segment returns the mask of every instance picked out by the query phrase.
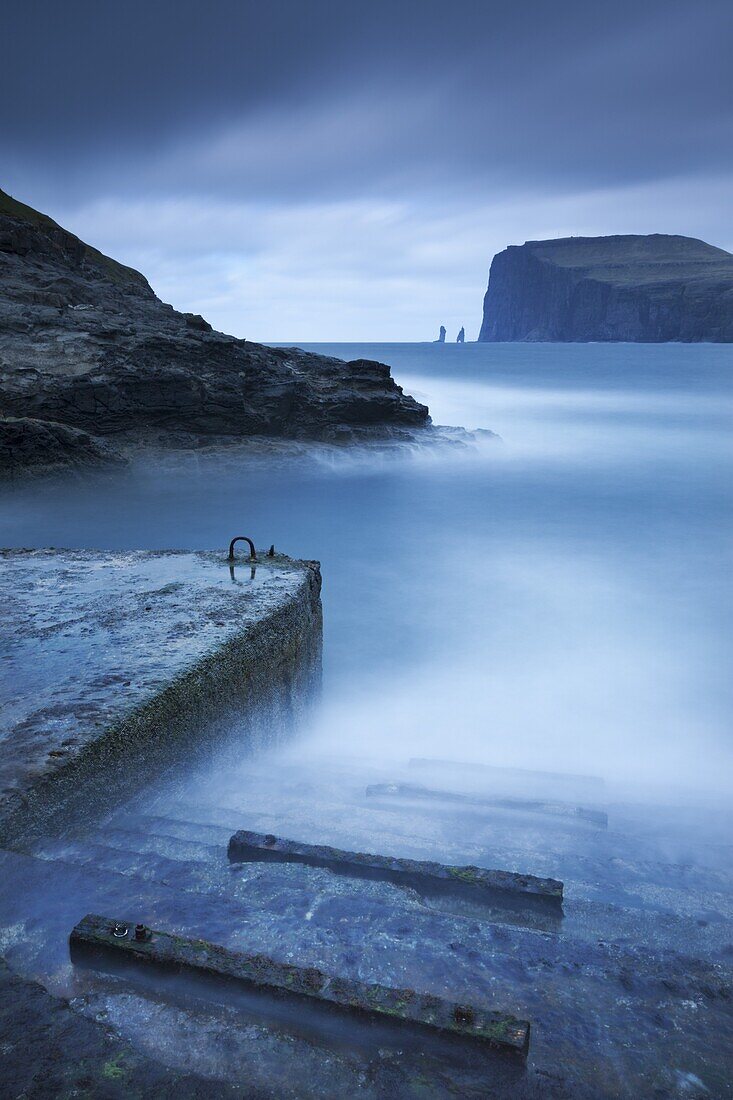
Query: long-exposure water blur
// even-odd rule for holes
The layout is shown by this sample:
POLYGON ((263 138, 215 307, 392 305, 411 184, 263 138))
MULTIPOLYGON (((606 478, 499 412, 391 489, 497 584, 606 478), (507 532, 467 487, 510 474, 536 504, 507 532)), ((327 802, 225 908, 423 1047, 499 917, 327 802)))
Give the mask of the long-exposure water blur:
POLYGON ((542 768, 600 769, 609 777, 727 792, 731 760, 729 655, 733 357, 726 346, 407 345, 308 345, 308 350, 388 361, 404 389, 429 404, 434 423, 493 429, 502 439, 452 449, 428 448, 383 456, 362 451, 318 452, 286 463, 176 469, 140 466, 117 481, 36 488, 4 498, 2 545, 117 548, 223 546, 242 527, 262 544, 322 561, 324 579, 326 693, 316 741, 325 751, 364 754, 435 753, 450 743, 453 755, 542 768))
MULTIPOLYGON (((371 883, 360 892, 323 871, 283 867, 266 884, 250 869, 240 884, 251 914, 235 934, 265 951, 274 931, 284 954, 392 984, 437 987, 457 999, 484 990, 535 1021, 531 1065, 536 1096, 730 1096, 727 1056, 732 1033, 723 977, 733 941, 731 594, 733 354, 726 346, 322 344, 307 350, 387 361, 404 390, 429 405, 434 423, 491 431, 451 443, 380 448, 307 446, 267 463, 250 457, 137 463, 125 473, 63 485, 41 482, 2 493, 0 543, 5 546, 223 548, 239 533, 295 556, 320 560, 323 572, 324 668, 322 698, 280 745, 252 756, 231 754, 151 787, 111 824, 139 854, 156 834, 198 858, 240 826, 346 849, 555 875, 565 881, 564 917, 555 923, 509 913, 486 922, 474 911, 371 883), (500 794, 594 805, 608 815, 608 828, 499 807, 482 812, 469 797, 487 789, 480 767, 508 769, 496 774, 500 794), (467 797, 466 803, 391 796, 364 799, 367 784, 417 784, 467 797)), ((126 896, 73 863, 89 837, 42 849, 49 879, 10 860, 5 874, 24 896, 24 921, 12 889, 0 909, 1 935, 17 966, 63 992, 88 997, 88 1008, 143 1045, 156 1018, 155 1051, 217 1079, 252 1051, 241 1036, 224 1051, 218 1038, 232 1007, 202 1008, 195 1041, 185 1037, 175 990, 79 986, 65 960, 65 936, 82 911, 108 912, 126 896)), ((418 1095, 415 1073, 392 1068, 391 1086, 368 1075, 372 1056, 341 1036, 341 1062, 311 1060, 311 1033, 296 1028, 295 1052, 272 1037, 259 1048, 259 1081, 295 1095, 418 1095)), ((485 1069, 436 1057, 425 1095, 485 1095, 485 1069)), ((177 922, 194 933, 221 920, 219 943, 234 935, 211 901, 177 922)), ((505 1095, 522 1096, 529 1084, 502 1078, 505 1095)), ((161 898, 139 894, 137 903, 157 913, 161 898)))

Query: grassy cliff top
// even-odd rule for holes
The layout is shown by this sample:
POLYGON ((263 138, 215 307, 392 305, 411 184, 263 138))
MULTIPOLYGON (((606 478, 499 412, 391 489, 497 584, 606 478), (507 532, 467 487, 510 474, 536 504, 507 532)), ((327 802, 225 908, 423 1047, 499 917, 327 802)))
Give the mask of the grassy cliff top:
POLYGON ((574 237, 543 241, 527 241, 523 247, 543 261, 568 269, 577 269, 579 274, 603 281, 618 283, 662 282, 715 277, 733 279, 733 254, 700 240, 679 235, 652 234, 648 235, 623 235, 596 237, 574 237))
POLYGON ((77 242, 83 249, 84 261, 100 270, 102 274, 116 284, 145 290, 152 293, 146 279, 140 272, 116 261, 84 242, 62 227, 50 217, 15 199, 0 189, 0 217, 4 216, 28 223, 38 229, 63 234, 77 242))
POLYGON ((0 214, 28 222, 36 226, 48 228, 61 228, 51 218, 20 202, 0 189, 0 214))

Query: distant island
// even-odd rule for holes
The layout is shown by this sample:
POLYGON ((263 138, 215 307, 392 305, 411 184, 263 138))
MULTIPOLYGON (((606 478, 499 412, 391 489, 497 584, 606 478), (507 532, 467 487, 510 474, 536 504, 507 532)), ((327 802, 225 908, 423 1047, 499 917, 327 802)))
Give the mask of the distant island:
POLYGON ((530 241, 521 246, 511 246, 493 257, 479 341, 534 341, 733 342, 733 254, 699 240, 682 236, 655 234, 530 241))

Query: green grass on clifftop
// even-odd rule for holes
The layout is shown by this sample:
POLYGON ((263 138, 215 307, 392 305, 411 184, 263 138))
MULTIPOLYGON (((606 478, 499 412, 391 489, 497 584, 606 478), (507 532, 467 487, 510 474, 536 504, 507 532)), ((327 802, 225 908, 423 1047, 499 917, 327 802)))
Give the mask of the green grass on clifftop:
MULTIPOLYGON (((80 241, 84 250, 84 261, 100 269, 107 278, 120 285, 133 287, 151 292, 148 282, 140 272, 116 261, 84 242, 80 241)), ((17 200, 0 189, 0 216, 7 216, 26 222, 40 229, 53 230, 64 233, 75 240, 80 240, 75 235, 66 230, 48 216, 17 200)))

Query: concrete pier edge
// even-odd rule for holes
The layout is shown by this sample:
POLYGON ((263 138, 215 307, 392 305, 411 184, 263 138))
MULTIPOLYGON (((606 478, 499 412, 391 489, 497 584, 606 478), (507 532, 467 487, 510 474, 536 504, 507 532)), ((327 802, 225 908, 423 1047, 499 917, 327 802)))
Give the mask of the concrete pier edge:
MULTIPOLYGON (((27 770, 0 798, 0 846, 24 849, 41 836, 54 835, 81 813, 87 821, 110 810, 146 782, 194 751, 216 726, 237 714, 245 720, 257 709, 271 709, 272 724, 297 710, 301 697, 316 692, 320 683, 322 637, 321 580, 319 563, 277 555, 257 565, 261 576, 287 574, 288 585, 274 591, 270 605, 246 615, 242 611, 247 590, 217 589, 219 604, 232 607, 217 641, 183 663, 161 687, 146 689, 116 705, 109 721, 85 733, 79 744, 63 754, 49 751, 48 767, 27 770)), ((144 551, 120 557, 188 556, 228 578, 228 564, 224 552, 144 551)), ((68 555, 69 560, 113 559, 115 555, 85 551, 5 551, 0 552, 4 562, 26 555, 68 555)), ((38 721, 39 737, 44 737, 42 709, 38 721)), ((123 651, 119 660, 135 659, 123 651)), ((83 703, 83 689, 80 685, 78 702, 83 703)), ((12 738, 12 726, 5 736, 12 738)), ((70 678, 77 672, 69 667, 70 678)))

